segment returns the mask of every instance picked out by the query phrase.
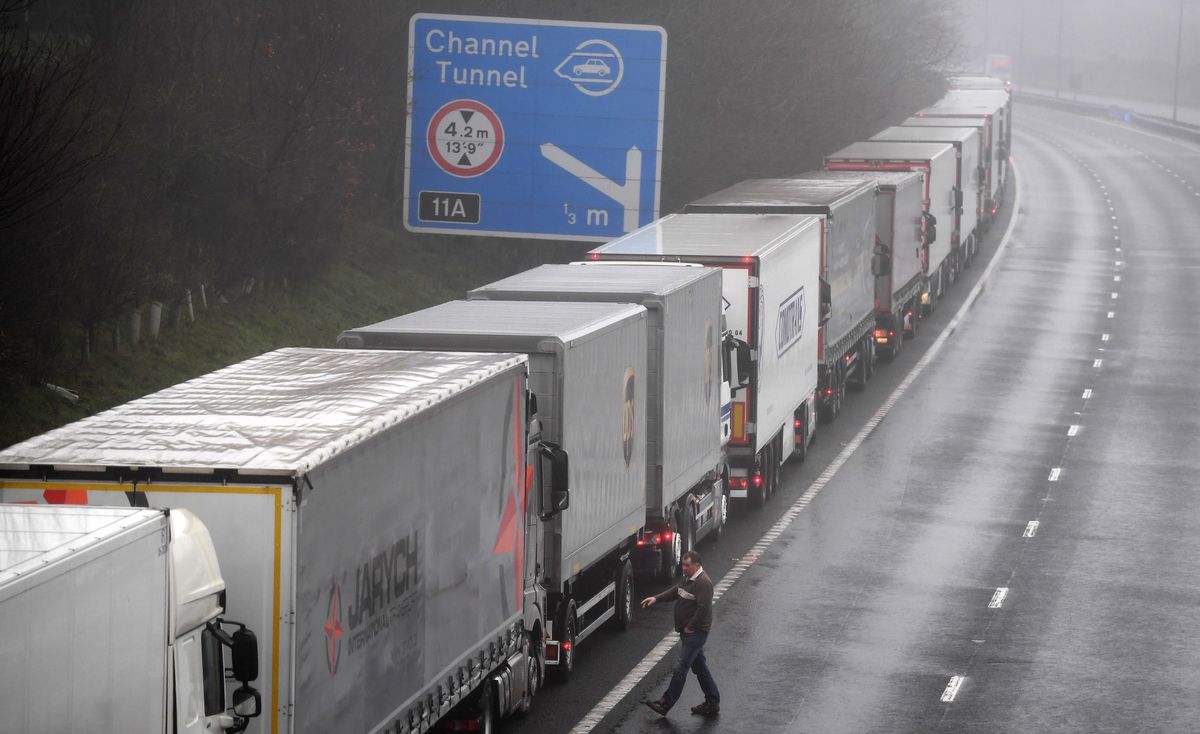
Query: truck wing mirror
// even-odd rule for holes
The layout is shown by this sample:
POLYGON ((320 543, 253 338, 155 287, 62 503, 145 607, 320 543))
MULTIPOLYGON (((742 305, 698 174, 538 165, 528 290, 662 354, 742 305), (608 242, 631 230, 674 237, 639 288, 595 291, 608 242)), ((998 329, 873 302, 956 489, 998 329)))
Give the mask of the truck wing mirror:
POLYGON ((744 341, 736 340, 736 354, 738 377, 738 386, 743 387, 749 384, 752 367, 752 355, 750 346, 744 341))
POLYGON ((885 254, 875 254, 872 258, 872 271, 873 275, 878 277, 883 276, 891 275, 891 259, 885 254))
POLYGON ((542 518, 547 519, 569 508, 570 501, 569 486, 569 458, 567 452, 555 443, 543 442, 540 449, 540 457, 542 464, 543 487, 542 518))
POLYGON ((261 714, 261 695, 257 690, 247 685, 243 685, 234 691, 232 698, 234 715, 248 719, 256 717, 261 714))
POLYGON ((231 657, 233 678, 244 684, 257 680, 259 673, 259 654, 257 641, 255 633, 243 625, 239 625, 239 629, 232 634, 232 640, 231 657))
POLYGON ((824 324, 832 317, 832 297, 831 286, 827 280, 820 278, 820 324, 824 324))

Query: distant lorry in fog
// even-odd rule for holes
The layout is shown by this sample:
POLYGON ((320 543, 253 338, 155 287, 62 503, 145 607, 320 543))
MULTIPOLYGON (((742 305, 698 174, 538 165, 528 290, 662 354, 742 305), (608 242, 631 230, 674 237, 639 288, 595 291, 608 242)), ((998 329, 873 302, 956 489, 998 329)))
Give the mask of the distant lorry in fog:
POLYGON ((915 336, 920 313, 919 299, 922 288, 922 227, 924 174, 910 172, 850 171, 810 171, 802 176, 838 180, 869 180, 877 186, 875 214, 877 242, 871 270, 876 274, 875 297, 876 320, 873 335, 877 351, 887 362, 892 360, 900 353, 905 335, 915 336))
MULTIPOLYGON (((263 712, 251 732, 426 732, 448 720, 461 728, 491 730, 500 716, 527 709, 544 676, 545 594, 538 577, 544 544, 557 541, 540 530, 569 505, 566 452, 543 440, 524 355, 284 348, 214 372, 39 436, 0 452, 0 492, 4 501, 170 506, 173 519, 189 509, 208 526, 228 590, 228 613, 255 625, 263 645, 263 712)), ((123 701, 148 690, 123 683, 104 697, 123 701)), ((57 677, 44 679, 47 692, 67 683, 57 677)), ((70 642, 65 621, 52 632, 70 642)), ((21 639, 39 640, 27 623, 21 639)), ((123 731, 158 731, 138 724, 123 731)), ((0 697, 22 689, 4 685, 0 697)), ((20 628, 6 621, 1 635, 20 628)), ((16 709, 5 703, 5 723, 16 709)))
POLYGON ((880 141, 867 141, 854 143, 825 158, 824 168, 831 171, 882 172, 920 171, 924 177, 924 197, 922 267, 924 278, 921 296, 922 312, 931 312, 956 277, 952 246, 955 236, 956 212, 965 199, 962 191, 957 188, 957 166, 954 147, 947 143, 923 143, 880 141))
POLYGON ((129 508, 0 504, 0 709, 4 731, 14 733, 164 732, 174 734, 243 731, 251 718, 259 715, 260 695, 250 684, 257 677, 258 655, 255 635, 242 624, 222 618, 226 594, 217 555, 205 526, 190 512, 129 508), (226 649, 231 650, 232 676, 243 684, 226 699, 226 649))
POLYGON ((727 491, 730 498, 745 498, 759 507, 778 486, 782 463, 793 456, 803 459, 815 433, 819 314, 827 317, 828 289, 821 281, 821 219, 812 216, 731 214, 672 214, 590 252, 588 258, 597 262, 690 263, 721 269, 726 324, 733 338, 720 354, 732 388, 732 435, 727 448, 728 472, 727 491))
POLYGON ((875 325, 875 275, 872 270, 876 239, 876 185, 869 180, 836 180, 802 174, 791 178, 746 180, 688 204, 684 211, 692 213, 791 214, 813 215, 821 218, 820 241, 820 272, 823 289, 827 284, 829 309, 818 330, 819 381, 817 392, 818 413, 823 420, 830 423, 841 413, 848 383, 862 388, 875 371, 875 346, 872 335, 875 325))
POLYGON ((551 301, 633 303, 647 308, 647 430, 641 434, 646 444, 646 518, 635 545, 633 557, 635 570, 655 571, 664 579, 674 576, 684 554, 705 538, 720 533, 728 516, 728 499, 723 487, 726 473, 724 450, 731 432, 729 377, 722 372, 720 355, 725 337, 720 270, 680 264, 612 264, 595 262, 564 265, 545 265, 472 290, 467 299, 502 301, 551 301))

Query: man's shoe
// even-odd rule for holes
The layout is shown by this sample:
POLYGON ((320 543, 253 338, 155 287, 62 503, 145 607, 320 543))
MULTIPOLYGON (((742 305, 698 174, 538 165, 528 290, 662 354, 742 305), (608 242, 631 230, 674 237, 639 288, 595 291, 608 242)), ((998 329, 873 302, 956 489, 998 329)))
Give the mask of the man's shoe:
POLYGON ((719 715, 719 704, 710 701, 707 701, 692 707, 691 712, 695 715, 710 717, 719 715))
POLYGON ((643 703, 653 711, 659 715, 665 717, 668 713, 668 707, 660 701, 648 700, 644 700, 643 703))

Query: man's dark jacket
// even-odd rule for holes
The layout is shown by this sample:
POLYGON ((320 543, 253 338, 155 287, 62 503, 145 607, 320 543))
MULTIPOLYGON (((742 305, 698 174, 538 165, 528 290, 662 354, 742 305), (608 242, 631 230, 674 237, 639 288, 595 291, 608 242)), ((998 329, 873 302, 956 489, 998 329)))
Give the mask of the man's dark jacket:
POLYGON ((655 596, 658 602, 676 600, 674 612, 674 624, 676 631, 681 632, 686 628, 695 632, 711 630, 712 619, 713 584, 702 568, 699 574, 694 580, 685 578, 678 584, 655 596))

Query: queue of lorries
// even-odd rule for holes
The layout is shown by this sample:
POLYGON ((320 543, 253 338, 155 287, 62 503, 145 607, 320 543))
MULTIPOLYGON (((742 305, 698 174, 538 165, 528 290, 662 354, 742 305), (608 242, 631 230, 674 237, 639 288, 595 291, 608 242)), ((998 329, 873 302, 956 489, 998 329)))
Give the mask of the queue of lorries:
POLYGON ((848 389, 870 380, 880 359, 890 362, 978 252, 980 239, 1002 204, 1011 131, 1010 99, 1002 81, 962 74, 944 99, 897 126, 826 157, 823 169, 784 179, 742 181, 592 251, 584 263, 542 266, 473 290, 462 299, 341 333, 337 349, 283 349, 222 369, 0 450, 0 710, 10 731, 278 732, 492 730, 503 716, 528 711, 544 681, 569 678, 581 646, 603 625, 628 626, 634 613, 634 574, 673 579, 683 553, 721 530, 742 507, 762 506, 778 486, 783 462, 804 459, 821 423, 837 419, 848 389))

